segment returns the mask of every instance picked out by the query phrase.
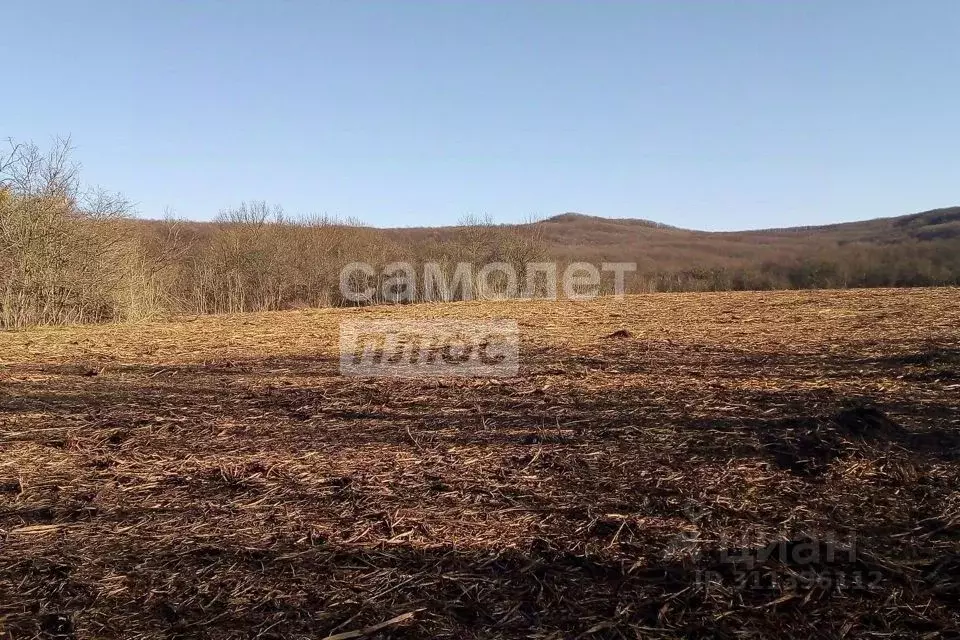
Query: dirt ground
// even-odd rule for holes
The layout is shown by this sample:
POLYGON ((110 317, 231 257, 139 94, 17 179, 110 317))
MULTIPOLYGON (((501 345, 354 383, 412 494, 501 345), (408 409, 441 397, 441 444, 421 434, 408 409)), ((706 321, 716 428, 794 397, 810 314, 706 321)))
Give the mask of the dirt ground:
POLYGON ((580 301, 502 301, 201 317, 136 325, 71 327, 0 333, 0 638, 419 638, 960 637, 960 289, 825 292, 658 294, 580 301), (346 318, 515 318, 522 332, 520 374, 514 378, 372 379, 339 376, 338 323, 346 318))

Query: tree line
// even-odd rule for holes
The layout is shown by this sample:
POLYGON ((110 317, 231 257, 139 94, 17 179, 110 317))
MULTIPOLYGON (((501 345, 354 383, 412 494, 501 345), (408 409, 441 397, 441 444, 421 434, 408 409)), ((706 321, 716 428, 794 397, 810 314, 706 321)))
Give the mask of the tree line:
MULTIPOLYGON (((340 271, 348 262, 371 264, 376 274, 355 286, 375 288, 374 304, 396 301, 385 282, 396 263, 414 264, 419 274, 427 262, 437 266, 451 280, 458 264, 506 263, 523 279, 530 263, 555 260, 560 270, 575 260, 545 240, 543 222, 499 226, 487 218, 463 218, 455 228, 378 230, 354 221, 315 215, 292 215, 264 202, 249 202, 221 211, 211 223, 190 222, 171 215, 156 221, 134 219, 131 203, 120 195, 84 185, 68 139, 58 139, 47 152, 30 143, 9 143, 0 154, 0 327, 15 328, 35 325, 136 320, 171 314, 206 314, 261 311, 354 304, 341 293, 340 271)), ((928 245, 918 242, 822 247, 803 256, 754 264, 716 263, 668 268, 646 267, 626 276, 626 292, 735 290, 944 285, 960 285, 960 251, 948 244, 928 245)), ((474 295, 497 297, 507 289, 495 276, 471 283, 474 295)), ((612 281, 603 280, 600 293, 613 292, 612 281)))

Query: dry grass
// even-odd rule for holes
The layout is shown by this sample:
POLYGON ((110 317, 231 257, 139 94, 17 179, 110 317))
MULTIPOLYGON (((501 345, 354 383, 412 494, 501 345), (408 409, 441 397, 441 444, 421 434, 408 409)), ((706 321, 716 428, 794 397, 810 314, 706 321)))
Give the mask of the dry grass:
POLYGON ((5 637, 120 638, 522 637, 526 638, 743 637, 945 637, 960 627, 956 603, 960 590, 960 291, 953 289, 783 293, 668 294, 579 302, 498 302, 240 315, 133 326, 72 327, 0 334, 0 622, 5 637), (337 376, 337 323, 356 317, 516 318, 524 331, 518 379, 364 380, 337 376), (836 537, 846 545, 839 557, 806 563, 768 558, 744 586, 724 550, 836 537), (832 587, 798 581, 813 572, 854 582, 832 587))

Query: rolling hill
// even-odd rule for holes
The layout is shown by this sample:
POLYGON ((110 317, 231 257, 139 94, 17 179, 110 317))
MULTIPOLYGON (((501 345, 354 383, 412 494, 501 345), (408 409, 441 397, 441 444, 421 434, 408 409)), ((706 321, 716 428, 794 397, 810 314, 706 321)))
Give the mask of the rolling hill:
MULTIPOLYGON (((960 277, 960 207, 950 207, 895 217, 827 225, 731 232, 711 232, 682 229, 643 219, 613 219, 567 212, 534 224, 548 256, 562 261, 625 261, 638 263, 638 273, 661 279, 659 288, 689 288, 681 280, 712 280, 708 288, 776 288, 866 286, 913 286, 927 284, 957 284, 960 277), (738 286, 722 275, 740 274, 744 277, 738 286), (805 271, 820 271, 812 283, 805 271)), ((463 229, 459 227, 385 229, 385 236, 407 246, 452 242, 463 229)), ((532 225, 517 225, 519 230, 532 225)))

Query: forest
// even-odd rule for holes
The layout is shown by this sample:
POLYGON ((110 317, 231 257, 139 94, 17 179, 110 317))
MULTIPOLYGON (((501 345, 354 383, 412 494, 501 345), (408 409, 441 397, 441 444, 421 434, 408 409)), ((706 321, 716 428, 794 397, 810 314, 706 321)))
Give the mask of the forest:
MULTIPOLYGON (((636 262, 637 270, 626 274, 626 292, 813 289, 960 285, 960 207, 903 216, 829 226, 725 233, 684 230, 645 220, 617 220, 570 213, 517 224, 497 224, 488 216, 464 216, 455 227, 375 229, 355 220, 284 210, 281 206, 255 200, 221 210, 211 222, 194 222, 170 212, 152 219, 135 215, 135 206, 120 194, 85 185, 68 139, 57 139, 48 150, 31 143, 9 142, 0 155, 0 327, 123 321, 183 314, 208 314, 346 305, 339 283, 340 269, 353 261, 372 265, 380 278, 389 278, 391 265, 436 263, 449 278, 458 264, 506 263, 522 274, 529 263, 550 261, 562 268, 575 262, 636 262)), ((495 281, 480 283, 474 288, 490 298, 504 295, 505 287, 495 281)), ((377 294, 374 303, 391 302, 390 295, 377 294)), ((612 292, 612 281, 603 280, 601 292, 612 292)))

